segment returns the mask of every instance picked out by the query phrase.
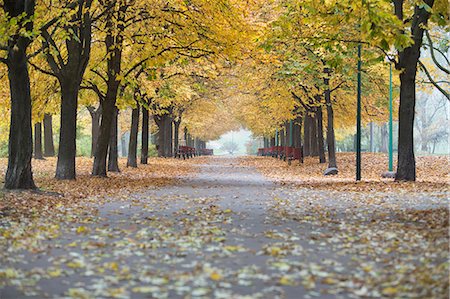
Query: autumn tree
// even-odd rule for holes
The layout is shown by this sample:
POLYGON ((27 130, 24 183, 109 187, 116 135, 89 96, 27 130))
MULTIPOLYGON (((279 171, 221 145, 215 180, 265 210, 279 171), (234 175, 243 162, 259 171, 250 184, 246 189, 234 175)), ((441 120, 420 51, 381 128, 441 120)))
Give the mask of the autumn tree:
POLYGON ((32 153, 33 149, 32 142, 31 113, 31 103, 30 80, 28 70, 28 63, 27 50, 32 41, 33 31, 33 18, 35 11, 35 1, 31 0, 9 1, 4 0, 2 4, 2 11, 0 14, 0 27, 3 32, 0 38, 0 49, 2 53, 0 57, 0 62, 5 63, 8 69, 8 74, 11 104, 11 111, 10 128, 8 152, 8 166, 5 181, 5 189, 32 189, 36 188, 33 178, 31 164, 32 153))

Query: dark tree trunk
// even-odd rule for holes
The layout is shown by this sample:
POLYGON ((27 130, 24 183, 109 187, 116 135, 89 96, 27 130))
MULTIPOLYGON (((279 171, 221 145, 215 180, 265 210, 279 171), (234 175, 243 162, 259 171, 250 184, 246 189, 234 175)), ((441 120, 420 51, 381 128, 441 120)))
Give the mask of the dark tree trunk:
POLYGON ((178 120, 173 122, 174 126, 174 153, 178 152, 179 142, 179 130, 181 122, 181 120, 178 120))
POLYGON ((319 156, 319 147, 317 130, 318 128, 317 124, 318 124, 317 118, 317 114, 316 111, 312 117, 311 116, 310 129, 310 136, 311 152, 311 156, 315 157, 319 156))
POLYGON ((323 117, 322 108, 320 105, 317 109, 317 141, 318 145, 319 161, 321 163, 326 163, 325 152, 324 142, 323 125, 323 117))
POLYGON ((149 141, 149 113, 148 109, 143 106, 142 109, 142 125, 141 140, 142 144, 141 149, 141 161, 140 159, 141 164, 147 164, 148 162, 149 141))
MULTIPOLYGON (((9 135, 8 154, 8 165, 5 180, 5 189, 34 189, 36 188, 33 178, 31 163, 33 149, 31 115, 31 99, 29 75, 27 65, 27 48, 31 41, 27 38, 18 35, 9 38, 8 47, 8 53, 6 61, 8 70, 11 104, 10 129, 9 135)), ((25 13, 29 18, 34 15, 35 1, 20 0, 22 1, 4 1, 3 8, 6 14, 11 17, 17 17, 25 13)), ((24 25, 27 31, 31 31, 33 26, 32 21, 24 25)), ((22 18, 28 21, 28 17, 22 18)))
POLYGON ((155 115, 154 118, 156 124, 158 128, 156 145, 157 147, 158 157, 165 157, 165 152, 164 148, 165 142, 166 137, 165 136, 166 131, 165 126, 166 122, 164 120, 164 115, 155 115))
POLYGON ((173 155, 173 119, 169 114, 166 119, 166 126, 165 124, 166 132, 166 137, 165 152, 166 150, 165 156, 168 157, 172 157, 173 155))
POLYGON ((75 179, 76 175, 75 167, 76 149, 76 137, 77 115, 77 109, 79 85, 76 81, 70 82, 61 82, 61 117, 59 145, 57 166, 56 173, 56 179, 75 179))
POLYGON ((65 32, 75 36, 66 40, 64 44, 57 45, 52 36, 49 32, 49 28, 42 28, 41 34, 45 41, 43 44, 48 51, 45 51, 47 61, 54 74, 58 79, 61 89, 61 117, 58 158, 55 178, 60 179, 75 179, 76 175, 75 167, 76 147, 77 110, 78 100, 78 94, 81 82, 89 60, 91 47, 91 17, 89 8, 90 8, 93 0, 86 0, 77 2, 76 13, 70 14, 70 18, 64 27, 65 32), (62 51, 57 50, 53 51, 49 49, 63 45, 65 46, 64 52, 67 57, 65 62, 58 56, 62 51))
POLYGON ((43 160, 44 159, 43 155, 42 146, 42 125, 39 121, 39 123, 35 123, 34 128, 34 158, 37 159, 43 160))
POLYGON ((136 168, 137 166, 137 144, 139 125, 139 113, 140 107, 137 103, 137 107, 132 110, 131 127, 130 131, 129 146, 127 163, 127 167, 131 167, 136 168))
MULTIPOLYGON (((106 177, 106 165, 108 150, 111 139, 111 135, 115 136, 116 140, 110 144, 114 150, 110 150, 110 162, 113 164, 117 161, 117 124, 112 128, 113 121, 117 118, 117 112, 116 101, 120 83, 118 76, 121 72, 121 66, 123 35, 125 20, 125 14, 126 6, 120 5, 118 14, 113 8, 109 10, 106 17, 106 32, 105 43, 107 55, 107 90, 105 98, 102 103, 102 117, 99 136, 95 153, 92 175, 106 177), (114 129, 116 134, 111 134, 114 129)), ((114 170, 119 170, 118 165, 111 165, 109 166, 118 166, 114 170)))
POLYGON ((306 156, 310 156, 311 154, 311 117, 307 111, 306 114, 304 118, 304 155, 306 156))
POLYGON ((120 170, 118 162, 118 112, 119 114, 117 107, 114 107, 113 117, 111 125, 110 138, 108 156, 108 171, 113 172, 120 172, 120 170))
POLYGON ((270 139, 270 147, 276 146, 275 145, 275 138, 273 137, 271 138, 270 139))
POLYGON ((329 160, 328 167, 330 168, 337 168, 336 151, 336 147, 334 127, 334 113, 331 101, 331 98, 329 90, 325 92, 325 98, 327 110, 327 137, 328 159, 329 160))
MULTIPOLYGON (((396 68, 403 71, 400 74, 400 95, 399 118, 398 160, 396 176, 396 181, 415 181, 416 177, 416 166, 415 162, 413 133, 416 95, 415 88, 415 82, 418 62, 420 55, 420 49, 422 45, 423 36, 430 14, 425 7, 416 5, 414 8, 414 13, 411 24, 411 35, 414 43, 398 53, 398 61, 396 68)), ((399 20, 403 21, 403 0, 394 0, 395 13, 399 20)), ((429 7, 433 7, 434 0, 423 0, 429 7)))
POLYGON ((50 114, 45 114, 44 117, 44 156, 47 157, 51 157, 55 156, 55 151, 53 137, 52 119, 52 115, 50 114))
POLYGON ((99 134, 100 127, 101 113, 101 106, 97 109, 91 106, 88 106, 87 108, 90 114, 91 118, 91 124, 92 122, 91 129, 91 157, 93 157, 95 152, 96 147, 99 134))

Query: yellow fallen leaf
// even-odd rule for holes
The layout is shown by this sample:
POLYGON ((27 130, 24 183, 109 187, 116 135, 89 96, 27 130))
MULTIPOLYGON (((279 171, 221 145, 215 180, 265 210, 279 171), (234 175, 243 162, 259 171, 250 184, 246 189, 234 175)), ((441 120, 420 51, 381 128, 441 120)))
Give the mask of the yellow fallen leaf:
POLYGON ((88 232, 88 228, 84 226, 79 226, 76 231, 78 234, 86 233, 88 232))
POLYGON ((328 285, 335 284, 337 283, 337 280, 331 277, 327 277, 321 281, 325 284, 330 284, 328 285))
POLYGON ((210 278, 211 280, 218 281, 222 279, 222 275, 218 274, 220 273, 214 272, 212 274, 211 272, 210 278))
POLYGON ((294 285, 294 282, 289 277, 285 276, 284 276, 280 278, 279 283, 280 284, 286 286, 290 286, 294 285))
POLYGON ((62 272, 61 269, 48 269, 47 272, 49 276, 53 278, 58 277, 60 276, 62 272))
POLYGON ((382 294, 387 295, 393 295, 397 294, 398 290, 397 288, 393 287, 387 287, 382 290, 382 294))

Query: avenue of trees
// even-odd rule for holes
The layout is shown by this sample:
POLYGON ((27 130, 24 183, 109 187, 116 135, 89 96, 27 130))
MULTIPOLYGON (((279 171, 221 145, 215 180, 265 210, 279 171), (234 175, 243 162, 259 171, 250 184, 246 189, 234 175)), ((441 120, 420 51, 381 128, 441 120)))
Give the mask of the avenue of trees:
POLYGON ((129 121, 130 131, 127 167, 138 167, 138 140, 141 139, 140 162, 146 165, 149 153, 149 123, 154 122, 157 127, 157 150, 160 157, 173 157, 182 138, 188 145, 205 147, 204 142, 242 125, 273 146, 276 132, 280 141, 286 144, 288 127, 292 120, 295 146, 303 146, 305 155, 318 156, 321 163, 328 161, 330 167, 337 167, 335 129, 354 126, 355 83, 358 45, 362 46, 362 64, 363 116, 367 122, 385 122, 388 114, 389 62, 394 66, 394 94, 398 108, 398 162, 396 180, 416 180, 414 149, 414 127, 417 75, 420 71, 421 83, 432 85, 444 98, 449 99, 448 88, 449 62, 447 57, 449 33, 448 0, 406 1, 402 0, 324 1, 303 0, 251 1, 227 0, 154 1, 132 0, 80 0, 66 1, 2 0, 0 5, 0 102, 3 111, 11 115, 8 124, 5 119, 0 122, 0 128, 9 128, 8 165, 5 180, 5 189, 35 189, 31 164, 34 143, 34 157, 38 159, 57 155, 56 179, 76 179, 76 160, 77 116, 81 109, 87 109, 91 118, 93 175, 105 177, 108 171, 120 171, 118 161, 118 137, 119 116, 125 109, 133 109, 129 121), (53 142, 54 118, 59 118, 59 140, 57 150, 53 142), (420 53, 426 50, 431 54, 430 59, 422 61, 420 53))

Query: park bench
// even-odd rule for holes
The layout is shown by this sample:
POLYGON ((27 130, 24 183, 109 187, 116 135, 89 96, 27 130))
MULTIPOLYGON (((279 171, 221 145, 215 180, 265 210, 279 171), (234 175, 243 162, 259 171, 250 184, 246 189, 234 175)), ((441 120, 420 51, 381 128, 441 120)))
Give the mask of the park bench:
POLYGON ((259 148, 258 151, 258 156, 271 156, 271 157, 283 159, 283 160, 288 162, 290 166, 292 160, 298 160, 303 163, 303 149, 301 148, 292 147, 278 146, 271 146, 273 147, 259 148))
POLYGON ((196 151, 195 148, 186 146, 179 146, 177 151, 175 155, 176 158, 184 158, 182 159, 190 158, 194 157, 196 155, 196 151))

